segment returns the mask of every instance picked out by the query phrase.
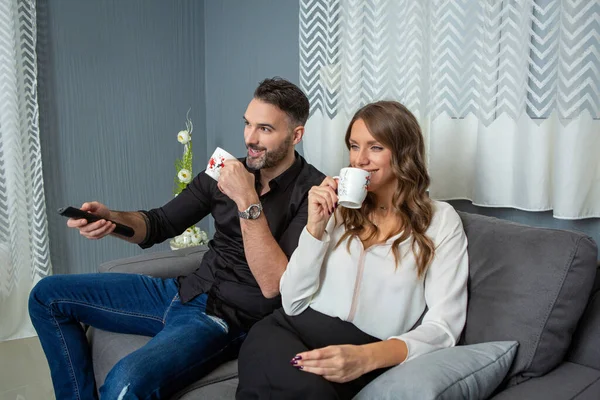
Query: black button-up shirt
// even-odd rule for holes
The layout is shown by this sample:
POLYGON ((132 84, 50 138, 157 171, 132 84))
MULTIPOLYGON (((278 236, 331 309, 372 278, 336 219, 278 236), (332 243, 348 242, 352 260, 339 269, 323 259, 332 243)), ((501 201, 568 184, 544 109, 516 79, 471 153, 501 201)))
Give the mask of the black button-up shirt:
MULTIPOLYGON (((204 256, 198 269, 192 274, 178 278, 180 299, 186 303, 202 293, 208 293, 207 313, 224 319, 229 323, 246 329, 281 305, 280 296, 270 299, 265 298, 249 268, 245 255, 237 205, 217 188, 217 183, 203 171, 175 198, 162 207, 143 212, 147 218, 147 236, 140 246, 146 248, 179 234, 211 213, 214 219, 216 233, 208 245, 209 249, 204 256)), ((271 232, 288 259, 298 245, 299 235, 307 222, 308 210, 308 190, 322 182, 325 176, 296 153, 296 159, 292 166, 280 175, 269 182, 269 191, 259 198, 271 232)), ((255 171, 256 192, 260 194, 260 175, 255 171)), ((268 260, 269 254, 264 254, 264 258, 268 260)), ((244 165, 246 159, 239 159, 244 165)))

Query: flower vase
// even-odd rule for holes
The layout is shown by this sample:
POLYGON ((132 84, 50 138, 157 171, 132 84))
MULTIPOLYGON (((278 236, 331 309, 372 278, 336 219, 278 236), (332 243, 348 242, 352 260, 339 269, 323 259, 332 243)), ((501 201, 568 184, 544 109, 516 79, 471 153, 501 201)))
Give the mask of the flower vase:
POLYGON ((200 245, 204 245, 208 243, 207 233, 194 226, 187 229, 181 234, 171 239, 169 243, 171 250, 176 250, 196 246, 200 245))

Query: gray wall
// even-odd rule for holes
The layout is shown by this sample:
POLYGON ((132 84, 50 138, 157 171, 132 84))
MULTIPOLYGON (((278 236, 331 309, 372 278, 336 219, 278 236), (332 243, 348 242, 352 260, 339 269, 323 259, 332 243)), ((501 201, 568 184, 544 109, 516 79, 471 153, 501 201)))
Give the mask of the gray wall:
MULTIPOLYGON (((38 0, 38 46, 40 125, 52 261, 54 273, 93 272, 102 261, 138 254, 142 251, 139 247, 111 237, 100 241, 87 241, 65 226, 66 219, 56 214, 56 209, 68 205, 80 206, 84 201, 98 200, 117 210, 134 210, 159 206, 171 198, 175 172, 173 164, 184 148, 176 140, 177 131, 185 128, 186 111, 191 107, 190 117, 196 124, 194 134, 195 172, 199 171, 206 153, 204 88, 204 2, 194 0, 165 1, 161 0, 38 0)), ((167 244, 160 244, 152 250, 167 249, 167 244)))
MULTIPOLYGON (((267 77, 280 76, 298 84, 299 80, 299 46, 298 42, 299 28, 299 2, 291 0, 230 0, 214 1, 206 0, 205 5, 206 80, 207 147, 211 153, 216 146, 222 147, 239 158, 246 153, 243 137, 243 122, 242 117, 256 87, 260 81, 267 77)), ((213 225, 211 219, 211 234, 213 225)))
POLYGON ((227 0, 213 1, 207 0, 205 4, 205 23, 207 140, 208 149, 213 149, 217 146, 223 147, 236 156, 242 156, 246 153, 243 137, 243 115, 247 106, 258 83, 266 77, 280 76, 298 84, 299 80, 299 47, 298 42, 299 26, 298 19, 300 2, 291 0, 227 0))

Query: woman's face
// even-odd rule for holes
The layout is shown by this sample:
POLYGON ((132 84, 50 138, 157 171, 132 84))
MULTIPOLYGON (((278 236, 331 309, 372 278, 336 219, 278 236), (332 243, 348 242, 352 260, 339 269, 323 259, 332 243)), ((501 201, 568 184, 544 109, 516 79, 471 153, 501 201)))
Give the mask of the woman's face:
POLYGON ((349 140, 350 144, 350 163, 352 167, 363 169, 371 173, 371 181, 368 190, 372 192, 376 192, 385 187, 391 184, 395 186, 398 182, 393 174, 391 166, 392 154, 390 150, 382 145, 372 136, 363 120, 359 119, 353 123, 349 140))

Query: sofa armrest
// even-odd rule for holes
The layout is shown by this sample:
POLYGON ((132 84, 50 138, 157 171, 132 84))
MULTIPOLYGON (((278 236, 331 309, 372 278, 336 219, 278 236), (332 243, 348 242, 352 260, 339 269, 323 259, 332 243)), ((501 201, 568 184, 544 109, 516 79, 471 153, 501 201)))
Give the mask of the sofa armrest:
POLYGON ((179 250, 158 252, 131 257, 119 259, 103 263, 99 267, 99 272, 110 273, 132 273, 148 275, 163 278, 174 278, 178 276, 190 274, 197 269, 200 265, 202 258, 208 249, 208 246, 196 246, 179 250))
POLYGON ((579 399, 583 400, 600 398, 600 370, 565 361, 554 370, 541 377, 531 379, 515 386, 510 387, 502 391, 492 398, 492 400, 514 400, 529 399, 534 400, 538 399, 542 400, 551 399, 562 400, 579 399))

